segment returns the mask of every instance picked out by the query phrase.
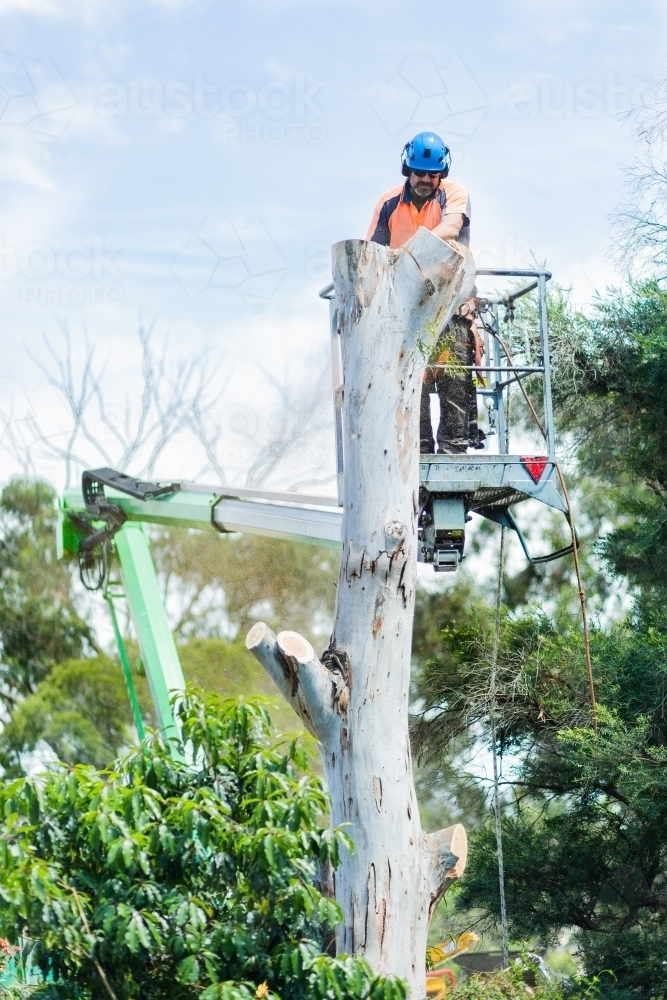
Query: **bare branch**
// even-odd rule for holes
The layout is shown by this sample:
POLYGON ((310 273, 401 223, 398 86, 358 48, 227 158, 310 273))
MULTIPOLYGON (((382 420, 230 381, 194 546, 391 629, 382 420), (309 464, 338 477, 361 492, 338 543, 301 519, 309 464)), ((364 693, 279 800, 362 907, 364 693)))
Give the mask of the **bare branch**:
MULTIPOLYGON (((247 481, 248 486, 262 486, 280 466, 284 466, 289 458, 297 456, 297 452, 304 447, 330 423, 330 417, 322 405, 324 399, 328 400, 331 389, 331 376, 328 362, 319 372, 316 378, 309 380, 308 385, 294 384, 287 366, 283 382, 279 381, 273 373, 258 365, 261 372, 278 393, 282 409, 281 425, 248 470, 247 481)), ((294 489, 329 483, 333 480, 333 472, 329 476, 301 479, 288 487, 294 489)))
MULTIPOLYGON (((22 469, 36 471, 42 461, 63 463, 66 487, 75 481, 79 469, 105 465, 146 478, 155 478, 155 469, 177 435, 191 437, 190 457, 195 469, 187 475, 201 478, 211 472, 222 485, 229 481, 224 455, 223 401, 235 372, 235 365, 228 368, 221 379, 220 364, 212 364, 209 353, 174 358, 167 337, 157 342, 154 322, 138 325, 141 379, 134 391, 128 390, 120 406, 109 376, 110 355, 100 360, 84 328, 82 344, 74 339, 66 322, 59 323, 58 337, 43 336, 43 351, 38 353, 26 345, 26 352, 54 396, 46 417, 43 410, 2 414, 0 445, 22 469)), ((257 368, 277 402, 277 425, 267 439, 250 441, 251 461, 245 478, 249 485, 260 486, 280 475, 283 488, 299 489, 330 484, 334 474, 318 466, 317 454, 310 473, 303 457, 316 440, 330 435, 330 365, 320 366, 313 376, 314 359, 303 375, 297 375, 293 363, 286 365, 282 379, 269 369, 257 368)))
POLYGON ((627 115, 632 122, 639 148, 634 164, 626 170, 626 199, 615 214, 612 227, 612 244, 610 256, 630 273, 640 276, 646 274, 663 277, 667 274, 667 78, 653 80, 642 95, 641 103, 627 115))
POLYGON ((19 419, 11 412, 0 416, 0 447, 10 454, 23 470, 35 473, 40 459, 61 461, 65 468, 66 487, 72 483, 76 469, 103 464, 125 471, 131 463, 137 475, 153 475, 156 463, 175 435, 189 428, 210 463, 213 457, 209 442, 199 434, 219 404, 219 394, 210 392, 217 376, 217 369, 204 354, 175 361, 170 357, 168 339, 164 340, 158 354, 154 347, 154 321, 147 326, 140 325, 138 335, 141 351, 141 391, 133 395, 128 392, 119 416, 110 413, 108 398, 107 360, 100 364, 96 362, 95 351, 84 329, 83 349, 74 346, 67 322, 60 323, 61 345, 44 335, 45 355, 38 356, 26 345, 26 352, 54 394, 56 404, 62 404, 65 411, 65 428, 57 427, 52 408, 47 421, 43 416, 30 411, 19 419), (133 401, 138 395, 140 400, 139 415, 133 413, 133 401), (106 433, 111 442, 102 440, 100 430, 106 433))

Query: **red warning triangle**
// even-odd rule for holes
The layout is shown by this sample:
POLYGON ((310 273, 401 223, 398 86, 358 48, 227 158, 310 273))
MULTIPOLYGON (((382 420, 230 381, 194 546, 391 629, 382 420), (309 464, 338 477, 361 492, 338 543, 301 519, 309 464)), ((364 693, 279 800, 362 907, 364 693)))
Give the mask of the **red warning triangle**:
POLYGON ((548 460, 546 456, 522 456, 520 460, 535 483, 538 483, 544 471, 548 460))

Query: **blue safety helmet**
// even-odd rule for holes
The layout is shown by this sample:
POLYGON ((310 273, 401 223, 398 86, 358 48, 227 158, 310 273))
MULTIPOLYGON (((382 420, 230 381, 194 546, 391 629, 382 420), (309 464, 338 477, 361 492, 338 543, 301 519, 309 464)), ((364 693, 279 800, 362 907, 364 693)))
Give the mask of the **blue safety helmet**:
POLYGON ((421 132, 404 146, 401 159, 403 176, 408 176, 412 170, 425 170, 431 172, 440 171, 443 178, 448 175, 451 164, 451 154, 449 148, 439 136, 432 132, 421 132))

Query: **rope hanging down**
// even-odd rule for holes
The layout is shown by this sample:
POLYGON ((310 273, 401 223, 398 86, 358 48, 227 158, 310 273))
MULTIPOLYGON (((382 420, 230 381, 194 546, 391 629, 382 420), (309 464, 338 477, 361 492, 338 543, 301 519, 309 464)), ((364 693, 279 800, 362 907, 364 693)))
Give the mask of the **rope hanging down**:
MULTIPOLYGON (((502 960, 503 969, 509 968, 509 947, 502 834, 497 743, 497 674, 501 619, 502 592, 506 546, 505 526, 501 526, 500 546, 490 678, 490 713, 492 748, 494 793, 493 798, 497 852, 501 924, 502 960)), ((598 733, 598 725, 585 592, 582 579, 578 551, 578 540, 574 524, 574 517, 569 494, 560 465, 557 461, 555 465, 567 507, 581 612, 592 719, 594 732, 598 733)), ((546 442, 547 438, 544 428, 520 378, 515 377, 538 428, 546 442)), ((509 349, 497 333, 490 331, 497 339, 513 372, 517 375, 509 349)), ((509 419, 506 423, 506 435, 509 435, 509 419)))
MULTIPOLYGON (((598 724, 596 700, 590 646, 590 639, 585 592, 582 579, 578 550, 578 542, 574 522, 574 516, 569 495, 560 465, 556 460, 555 465, 568 510, 568 521, 570 528, 575 569, 581 611, 585 656, 587 671, 592 720, 594 733, 598 734, 598 724)), ((506 357, 508 364, 514 373, 520 389, 536 424, 545 441, 547 440, 547 435, 531 400, 527 393, 522 381, 518 376, 509 350, 497 332, 490 331, 498 341, 506 357)))
POLYGON ((502 590, 505 555, 505 527, 501 526, 499 562, 496 596, 495 620, 491 660, 490 687, 490 711, 492 746, 494 791, 493 804, 494 808, 499 880, 503 969, 509 968, 509 950, 504 868, 499 787, 499 775, 496 727, 496 685, 501 619, 502 590))

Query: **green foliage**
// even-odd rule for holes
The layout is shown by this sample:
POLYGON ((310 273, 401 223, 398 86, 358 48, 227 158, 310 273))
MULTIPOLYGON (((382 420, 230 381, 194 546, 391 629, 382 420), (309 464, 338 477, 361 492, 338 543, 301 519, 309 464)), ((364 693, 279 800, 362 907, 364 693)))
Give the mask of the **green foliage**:
MULTIPOLYGON (((591 646, 599 702, 600 732, 596 738, 591 729, 582 642, 578 633, 563 634, 544 615, 505 615, 500 636, 497 713, 499 748, 516 756, 511 782, 514 799, 503 820, 503 849, 510 933, 515 940, 556 941, 563 927, 577 928, 576 940, 589 975, 611 967, 616 977, 604 996, 654 998, 667 996, 663 964, 667 959, 667 851, 667 722, 663 705, 667 675, 667 627, 655 611, 591 633, 591 646)), ((422 755, 435 758, 463 745, 471 748, 489 740, 489 634, 482 622, 469 618, 442 631, 442 652, 425 665, 419 684, 426 711, 416 722, 415 734, 422 755)), ((458 912, 485 912, 490 930, 500 914, 495 828, 490 817, 472 834, 468 867, 455 900, 458 912)))
MULTIPOLYGON (((546 616, 538 614, 513 615, 504 613, 498 655, 497 686, 498 734, 502 750, 516 750, 533 743, 536 733, 545 741, 562 725, 586 724, 590 718, 583 646, 579 634, 564 636, 546 616)), ((441 630, 441 646, 422 666, 415 684, 425 710, 413 717, 413 741, 420 759, 433 760, 447 753, 453 740, 475 741, 481 731, 489 739, 490 679, 490 652, 493 639, 491 617, 474 610, 461 621, 453 620, 441 630)))
POLYGON ((69 765, 84 763, 103 769, 133 738, 131 709, 120 666, 104 656, 86 660, 72 660, 54 667, 34 693, 18 704, 0 735, 0 763, 6 778, 22 774, 24 754, 34 752, 40 743, 46 744, 57 758, 69 765))
POLYGON ((77 610, 72 584, 71 567, 56 559, 55 543, 56 517, 54 489, 42 481, 14 479, 4 488, 0 501, 0 700, 10 716, 0 735, 0 766, 7 777, 21 774, 25 756, 45 743, 55 755, 67 762, 88 762, 100 767, 106 765, 127 742, 131 723, 121 671, 105 657, 81 658, 97 648, 92 632, 77 610))
MULTIPOLYGON (((421 740, 424 721, 419 710, 429 705, 429 720, 435 722, 433 709, 439 697, 425 681, 424 670, 432 670, 436 677, 450 677, 457 671, 454 650, 442 642, 441 632, 446 622, 453 628, 466 627, 471 620, 485 620, 486 609, 479 596, 479 591, 464 573, 460 572, 456 587, 431 592, 417 589, 413 634, 414 668, 412 674, 412 743, 414 752, 415 777, 423 829, 434 830, 462 821, 467 829, 484 821, 487 811, 484 791, 461 769, 459 753, 466 746, 452 733, 447 737, 445 753, 435 747, 434 728, 428 730, 434 738, 425 744, 421 740)), ((431 932, 437 936, 441 931, 439 918, 431 926, 431 932)), ((435 725, 440 726, 443 721, 439 718, 435 725)))
POLYGON ((531 988, 530 994, 527 993, 525 979, 525 965, 519 961, 514 961, 508 970, 496 972, 490 975, 473 974, 466 979, 459 981, 453 995, 458 1000, 519 1000, 523 1000, 531 994, 539 1000, 562 1000, 563 994, 554 983, 541 983, 537 989, 531 988))
MULTIPOLYGON (((515 938, 554 940, 564 927, 574 928, 580 957, 590 974, 612 968, 615 978, 605 983, 604 997, 652 999, 665 996, 665 963, 667 959, 667 860, 665 828, 667 806, 665 688, 667 677, 667 618, 663 609, 667 563, 667 463, 664 446, 667 410, 663 388, 667 349, 667 295, 656 283, 646 283, 599 300, 592 320, 584 318, 559 291, 549 302, 555 401, 560 437, 576 458, 573 479, 580 487, 578 524, 590 541, 603 534, 596 548, 614 574, 637 586, 635 609, 627 620, 592 629, 591 644, 601 727, 597 739, 591 732, 583 648, 576 619, 567 617, 567 605, 553 597, 571 582, 571 569, 531 570, 505 581, 505 594, 516 613, 503 616, 498 669, 498 733, 501 752, 512 755, 511 769, 505 768, 503 838, 510 931, 515 938), (548 602, 556 618, 524 605, 532 595, 541 606, 548 602)), ((443 645, 431 644, 419 662, 415 690, 420 711, 415 721, 415 740, 422 760, 435 762, 454 753, 459 761, 489 742, 489 665, 491 637, 488 611, 477 607, 451 617, 443 604, 428 628, 440 627, 443 645)), ((480 914, 493 924, 499 915, 498 878, 493 821, 478 809, 467 872, 455 901, 462 919, 480 914)), ((601 577, 588 543, 583 550, 589 603, 601 607, 612 589, 601 577)), ((518 343, 532 327, 529 313, 518 316, 513 338, 518 343)))
POLYGON ((511 963, 509 970, 483 976, 475 974, 458 983, 453 995, 456 1000, 524 1000, 528 996, 532 996, 538 1000, 592 1000, 601 995, 599 978, 583 979, 572 977, 569 981, 561 982, 557 980, 546 981, 542 978, 536 979, 536 986, 526 988, 526 972, 534 971, 531 963, 518 960, 511 963))
MULTIPOLYGON (((627 292, 611 291, 605 300, 598 300, 588 333, 580 348, 580 363, 585 372, 578 394, 590 409, 575 424, 573 414, 567 415, 581 435, 594 469, 609 478, 613 473, 621 484, 630 472, 646 481, 667 482, 667 457, 660 445, 667 429, 667 402, 664 397, 664 366, 667 353, 667 294, 656 281, 631 286, 627 292), (594 436, 590 436, 591 421, 604 418, 594 436)), ((564 394, 563 401, 569 403, 572 397, 564 394)))
MULTIPOLYGON (((82 659, 92 652, 100 653, 93 634, 77 610, 72 584, 72 566, 56 559, 55 542, 56 516, 54 490, 45 482, 15 479, 4 488, 0 501, 0 701, 11 719, 0 736, 0 765, 7 777, 20 774, 32 750, 45 743, 54 755, 69 764, 89 763, 102 768, 128 743, 132 724, 120 669, 102 655, 82 659)), ((154 548, 168 590, 176 585, 186 596, 177 632, 184 641, 179 651, 187 681, 222 695, 257 694, 274 698, 277 724, 283 732, 303 729, 293 710, 277 697, 275 686, 240 642, 196 637, 197 632, 220 632, 225 617, 243 630, 257 609, 270 621, 288 619, 310 635, 312 625, 325 621, 333 600, 334 559, 329 551, 266 539, 236 537, 232 540, 176 530, 155 541, 154 548), (199 601, 202 592, 224 587, 224 600, 208 614, 199 601)), ((154 725, 152 706, 145 678, 134 677, 146 724, 154 725)))
MULTIPOLYGON (((99 656, 84 660, 71 660, 53 667, 35 691, 17 704, 0 735, 0 762, 5 778, 22 775, 30 754, 46 745, 54 756, 71 766, 82 762, 103 769, 125 748, 136 740, 128 695, 119 663, 104 656, 99 656)), ((271 710, 279 731, 285 733, 302 732, 303 726, 291 707, 280 698, 274 684, 241 642, 210 639, 193 639, 179 646, 179 655, 188 684, 225 697, 258 696, 271 699, 271 710)), ((134 680, 145 724, 150 727, 156 726, 146 678, 137 672, 138 652, 134 643, 128 646, 133 667, 134 680)))
POLYGON ((269 719, 262 706, 188 695, 177 709, 183 731, 182 762, 158 738, 145 744, 104 773, 82 765, 35 778, 12 781, 0 791, 0 929, 12 942, 27 936, 32 960, 71 994, 88 998, 105 996, 104 978, 117 998, 249 1000, 262 985, 285 1000, 312 998, 405 1000, 401 983, 375 977, 365 962, 322 954, 321 941, 341 917, 336 903, 323 897, 314 885, 319 864, 337 863, 339 852, 352 848, 344 832, 326 827, 327 800, 321 781, 307 773, 305 752, 295 741, 281 749, 269 746, 269 719))
MULTIPOLYGON (((547 303, 555 428, 561 463, 572 455, 573 438, 578 444, 587 436, 600 430, 599 415, 592 416, 587 398, 587 387, 598 362, 588 354, 592 341, 590 320, 573 302, 570 290, 550 281, 547 286, 547 303)), ((602 482, 587 459, 576 463, 567 461, 566 474, 580 544, 580 562, 591 611, 602 610, 613 591, 595 546, 599 536, 618 520, 618 514, 610 507, 609 486, 602 482)), ((572 559, 562 559, 541 565, 527 563, 513 576, 506 572, 503 597, 507 607, 515 609, 532 601, 547 606, 561 627, 567 627, 567 619, 578 614, 577 586, 572 559)), ((516 363, 538 361, 540 353, 537 293, 532 293, 517 300, 512 311, 506 310, 501 335, 516 363)), ((533 552, 540 554, 556 550, 570 543, 570 532, 562 514, 534 501, 517 505, 514 512, 533 552)), ((507 416, 513 433, 521 436, 523 452, 544 453, 544 440, 520 391, 513 387, 507 416)), ((526 379, 523 384, 534 407, 542 421, 542 378, 536 375, 526 379)), ((473 550, 486 552, 498 529, 486 522, 472 546, 473 550)), ((517 551, 518 545, 515 539, 511 546, 517 551)))
POLYGON ((557 398, 562 429, 577 441, 579 464, 614 489, 615 507, 626 522, 607 535, 600 549, 612 568, 635 584, 663 590, 667 563, 667 453, 663 447, 667 428, 667 399, 663 390, 667 360, 667 293, 656 280, 630 286, 626 292, 613 291, 596 305, 596 310, 578 350, 577 363, 583 374, 576 388, 566 387, 557 398))
POLYGON ((75 609, 69 568, 56 560, 54 490, 42 481, 14 479, 3 489, 0 501, 0 701, 11 711, 17 698, 31 694, 55 664, 80 656, 93 644, 92 634, 75 609))
MULTIPOLYGON (((553 400, 558 407, 579 393, 586 376, 587 367, 582 356, 582 347, 589 337, 589 319, 572 301, 571 290, 550 281, 547 285, 547 307, 551 355, 552 389, 553 400)), ((501 334, 514 359, 521 356, 530 364, 539 358, 540 353, 538 308, 539 304, 537 293, 533 293, 516 300, 513 311, 506 311, 501 334)), ((534 419, 523 402, 519 393, 513 393, 513 420, 520 419, 527 431, 535 428, 534 419)), ((538 374, 526 379, 524 383, 534 405, 541 417, 542 391, 542 380, 538 374)))

